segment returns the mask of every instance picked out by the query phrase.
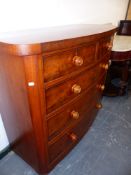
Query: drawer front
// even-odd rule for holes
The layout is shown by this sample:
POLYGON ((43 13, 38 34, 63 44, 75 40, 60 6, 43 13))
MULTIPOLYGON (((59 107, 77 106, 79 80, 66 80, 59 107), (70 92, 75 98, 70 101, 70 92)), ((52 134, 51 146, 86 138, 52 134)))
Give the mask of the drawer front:
POLYGON ((54 110, 59 107, 65 103, 69 100, 70 100, 79 95, 95 83, 98 77, 97 71, 98 73, 99 66, 96 67, 96 68, 85 71, 73 78, 68 80, 65 82, 53 87, 46 90, 46 99, 47 113, 48 113, 54 110))
POLYGON ((92 108, 88 113, 86 113, 84 118, 73 128, 68 131, 54 143, 53 144, 49 146, 48 150, 49 156, 49 162, 51 163, 53 161, 57 160, 57 158, 63 157, 63 154, 66 154, 69 150, 75 146, 77 142, 78 142, 88 129, 93 121, 97 113, 97 109, 96 108, 92 108))
POLYGON ((72 72, 80 69, 86 66, 89 66, 90 63, 93 63, 95 55, 95 50, 96 44, 93 44, 93 45, 81 47, 77 49, 73 49, 68 51, 65 51, 54 54, 50 56, 45 56, 43 57, 44 63, 44 81, 47 82, 58 78, 67 74, 72 73, 72 72))
POLYGON ((96 93, 95 93, 97 90, 95 85, 94 87, 89 90, 88 92, 84 93, 78 98, 64 107, 63 109, 58 111, 57 114, 56 114, 52 116, 47 120, 48 136, 49 140, 53 138, 55 136, 61 131, 62 131, 67 127, 68 127, 72 124, 74 124, 80 120, 81 120, 83 116, 93 105, 96 100, 96 93))
POLYGON ((89 46, 83 46, 78 48, 77 51, 77 55, 81 57, 82 59, 83 57, 83 67, 84 65, 87 66, 93 64, 94 64, 94 63, 96 60, 96 54, 95 56, 96 52, 96 44, 96 43, 89 46))

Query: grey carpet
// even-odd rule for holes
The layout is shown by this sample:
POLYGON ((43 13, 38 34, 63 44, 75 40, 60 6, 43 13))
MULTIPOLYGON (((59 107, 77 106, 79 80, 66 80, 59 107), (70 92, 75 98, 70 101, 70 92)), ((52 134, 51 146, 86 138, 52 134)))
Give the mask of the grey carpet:
MULTIPOLYGON (((48 175, 131 175, 131 94, 128 94, 128 96, 111 98, 107 97, 103 97, 103 108, 98 114, 92 126, 87 134, 83 138, 80 142, 53 170, 48 175)), ((0 175, 37 175, 37 173, 18 156, 12 152, 11 152, 0 161, 0 175)))

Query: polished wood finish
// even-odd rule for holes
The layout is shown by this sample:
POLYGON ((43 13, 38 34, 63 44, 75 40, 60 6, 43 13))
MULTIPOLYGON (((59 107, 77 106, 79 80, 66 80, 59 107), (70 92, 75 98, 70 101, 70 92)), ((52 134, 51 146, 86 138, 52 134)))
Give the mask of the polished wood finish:
POLYGON ((47 56, 43 56, 44 62, 44 78, 45 82, 47 82, 60 77, 64 75, 68 74, 75 71, 75 70, 79 70, 84 67, 87 66, 88 66, 89 63, 92 63, 92 61, 95 61, 95 54, 96 44, 94 44, 92 45, 80 47, 76 49, 69 50, 61 52, 57 52, 57 53, 49 55, 49 53, 47 56))
MULTIPOLYGON (((28 90, 26 84, 26 77, 24 73, 25 71, 24 63, 24 59, 22 59, 18 56, 11 55, 6 52, 1 52, 0 55, 0 110, 2 117, 6 130, 10 144, 12 145, 14 150, 24 159, 30 164, 38 171, 39 171, 39 162, 43 167, 43 160, 41 161, 39 156, 38 158, 38 151, 39 151, 43 152, 44 144, 43 146, 42 139, 38 141, 34 136, 34 122, 32 122, 33 119, 30 111, 28 95, 28 90), (41 149, 37 149, 38 144, 41 144, 42 148, 42 151, 41 149)), ((38 118, 36 122, 40 124, 40 125, 36 131, 41 133, 41 121, 38 121, 42 119, 37 115, 38 118)), ((34 110, 36 109, 36 112, 38 109, 34 108, 34 110)), ((39 136, 40 135, 35 136, 38 138, 39 136)))
POLYGON ((104 88, 104 82, 110 54, 110 50, 112 45, 112 38, 116 28, 90 35, 80 36, 74 38, 56 41, 46 42, 27 44, 10 44, 0 43, 0 109, 9 140, 12 146, 13 150, 17 153, 27 162, 40 174, 46 174, 77 144, 90 127, 98 111, 101 107, 101 95, 104 88))
POLYGON ((65 131, 66 132, 62 134, 62 137, 56 138, 58 139, 54 142, 50 144, 49 149, 50 155, 50 159, 49 159, 52 163, 50 164, 57 162, 57 158, 59 161, 59 158, 63 156, 69 152, 70 148, 71 150, 73 146, 74 147, 76 143, 80 140, 83 135, 84 135, 91 125, 98 111, 95 107, 94 105, 89 111, 89 112, 84 115, 84 119, 82 121, 81 119, 79 123, 78 123, 72 128, 71 129, 69 128, 65 131), (72 133, 76 135, 77 137, 77 139, 74 143, 71 139, 70 136, 72 133), (60 144, 61 146, 61 147, 59 146, 60 144))
POLYGON ((88 110, 92 107, 94 103, 97 103, 96 93, 96 88, 94 87, 89 90, 85 92, 80 96, 76 97, 75 99, 70 102, 66 104, 60 109, 59 109, 54 113, 48 115, 47 126, 48 124, 48 135, 49 139, 54 137, 55 136, 61 131, 65 128, 69 127, 70 125, 74 124, 79 121, 88 110), (72 113, 74 110, 76 114, 77 113, 77 117, 76 115, 75 113, 75 117, 72 113), (92 92, 93 89, 94 93, 91 95, 90 95, 92 92), (77 121, 76 119, 77 118, 77 121))
POLYGON ((79 95, 92 85, 98 78, 99 75, 96 75, 96 72, 98 72, 99 66, 97 66, 93 69, 91 69, 87 71, 85 71, 81 73, 76 76, 74 76, 70 79, 67 81, 62 82, 62 83, 52 87, 46 90, 46 99, 47 113, 48 113, 54 110, 59 107, 63 104, 67 102, 69 100, 73 98, 74 98, 79 95))

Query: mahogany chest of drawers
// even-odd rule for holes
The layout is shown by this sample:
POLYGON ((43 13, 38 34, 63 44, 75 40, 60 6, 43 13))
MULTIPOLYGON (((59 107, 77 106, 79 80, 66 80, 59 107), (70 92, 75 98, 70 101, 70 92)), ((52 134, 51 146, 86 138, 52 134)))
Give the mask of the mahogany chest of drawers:
POLYGON ((104 83, 106 72, 108 68, 108 62, 112 45, 112 41, 115 30, 114 26, 106 25, 91 25, 93 26, 85 25, 81 26, 77 25, 75 26, 67 27, 65 30, 60 28, 53 34, 51 33, 55 30, 49 31, 45 27, 46 33, 39 31, 32 32, 34 34, 21 33, 15 37, 8 37, 0 43, 0 109, 8 137, 13 150, 35 169, 40 174, 44 174, 48 172, 73 148, 87 131, 95 118, 98 110, 102 107, 101 102, 101 95, 104 88, 104 83))

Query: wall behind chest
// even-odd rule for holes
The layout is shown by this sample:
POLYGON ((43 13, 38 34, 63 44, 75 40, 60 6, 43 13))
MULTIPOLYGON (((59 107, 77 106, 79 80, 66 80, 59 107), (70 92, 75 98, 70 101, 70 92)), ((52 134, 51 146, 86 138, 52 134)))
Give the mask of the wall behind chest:
POLYGON ((127 14, 127 15, 126 19, 129 20, 131 20, 131 0, 129 2, 129 4, 127 14))
MULTIPOLYGON (((68 24, 85 23, 112 23, 116 26, 120 19, 124 19, 126 14, 128 4, 128 0, 27 0, 29 1, 25 0, 20 1, 16 0, 3 0, 5 1, 0 0, 0 36, 4 32, 14 31, 19 30, 34 28, 40 28, 48 26, 64 25, 68 24)), ((8 145, 8 142, 5 132, 1 117, 0 118, 0 151, 5 147, 8 145)))
POLYGON ((112 23, 116 26, 120 19, 124 19, 127 10, 128 2, 130 0, 27 0, 21 0, 23 1, 14 0, 8 1, 10 0, 3 0, 5 1, 0 1, 0 19, 1 23, 0 32, 5 32, 25 29, 45 27, 46 26, 51 26, 71 24, 80 23, 112 23))

